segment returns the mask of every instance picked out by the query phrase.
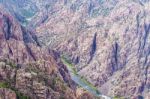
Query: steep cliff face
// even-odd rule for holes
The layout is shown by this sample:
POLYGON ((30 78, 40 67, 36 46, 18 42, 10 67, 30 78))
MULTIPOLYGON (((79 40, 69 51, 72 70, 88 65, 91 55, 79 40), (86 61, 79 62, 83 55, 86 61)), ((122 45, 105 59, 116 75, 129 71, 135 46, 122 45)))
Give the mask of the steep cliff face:
POLYGON ((82 98, 94 99, 94 96, 90 94, 87 92, 81 91, 84 93, 82 94, 76 94, 77 87, 75 83, 71 80, 70 76, 66 67, 61 61, 59 54, 49 49, 41 47, 34 32, 35 31, 30 31, 21 26, 12 16, 1 7, 0 10, 0 99, 84 99, 82 98), (89 96, 85 96, 86 93, 89 96))
MULTIPOLYGON (((74 63, 78 71, 78 73, 86 78, 98 88, 103 93, 112 97, 116 96, 128 98, 140 98, 144 97, 146 99, 150 96, 149 92, 150 90, 150 62, 149 53, 150 41, 149 43, 150 35, 150 17, 149 19, 150 11, 149 9, 150 5, 150 0, 44 0, 46 1, 40 0, 31 0, 36 6, 39 10, 32 20, 30 20, 28 26, 34 28, 39 42, 34 42, 36 45, 40 45, 48 47, 53 49, 64 55, 74 63)), ((31 53, 33 49, 36 50, 35 48, 31 49, 32 45, 33 44, 29 43, 27 49, 29 60, 36 60, 40 51, 34 55, 31 53)), ((7 35, 6 33, 6 39, 10 39, 9 30, 7 35)), ((28 40, 24 42, 33 42, 33 41, 28 40)), ((34 37, 30 35, 33 40, 34 37)), ((6 26, 9 27, 10 25, 6 26)))
POLYGON ((149 7, 150 3, 149 0, 121 0, 106 1, 102 0, 76 0, 62 4, 58 1, 52 7, 53 10, 58 10, 53 13, 49 12, 47 21, 41 24, 36 28, 37 34, 41 44, 52 47, 56 50, 66 55, 75 64, 78 71, 81 75, 85 77, 96 86, 100 89, 100 91, 110 96, 122 96, 127 98, 130 97, 142 97, 149 98, 150 83, 150 79, 149 75, 150 67, 149 49, 150 45, 149 41, 150 37, 149 35, 150 31, 150 17, 149 19, 150 12, 149 7))

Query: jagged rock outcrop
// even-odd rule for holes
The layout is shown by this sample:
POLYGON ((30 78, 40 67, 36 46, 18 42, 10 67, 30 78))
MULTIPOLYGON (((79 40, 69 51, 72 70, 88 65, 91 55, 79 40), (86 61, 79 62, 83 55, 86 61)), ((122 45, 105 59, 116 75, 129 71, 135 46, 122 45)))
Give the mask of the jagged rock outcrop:
POLYGON ((150 12, 149 8, 150 2, 149 0, 71 0, 47 0, 46 2, 42 2, 35 0, 37 1, 36 6, 42 9, 38 13, 33 20, 30 20, 29 25, 35 27, 37 33, 36 34, 39 40, 39 44, 47 46, 64 54, 74 63, 77 69, 79 74, 85 77, 99 89, 103 93, 112 97, 116 96, 128 98, 140 98, 144 97, 146 99, 150 97, 149 90, 150 92, 150 70, 149 66, 150 62, 149 53, 150 41, 149 43, 150 35, 150 17, 149 19, 150 12))
MULTIPOLYGON (((59 54, 50 49, 41 47, 41 46, 38 41, 34 31, 27 30, 26 28, 22 26, 7 12, 1 7, 0 10, 0 99, 83 99, 82 95, 85 97, 84 94, 79 95, 76 94, 77 87, 75 83, 71 80, 70 76, 66 67, 61 61, 59 54)), ((94 95, 91 95, 92 99, 94 99, 94 95)), ((90 95, 91 94, 87 92, 86 94, 90 95)), ((86 98, 89 99, 87 96, 86 98)))
POLYGON ((148 8, 150 4, 150 0, 122 0, 124 1, 116 0, 111 1, 97 0, 83 0, 81 1, 77 0, 70 2, 69 1, 65 4, 60 4, 59 0, 52 5, 53 10, 58 9, 55 13, 51 14, 51 11, 49 11, 49 16, 46 22, 40 24, 36 29, 38 37, 41 43, 42 44, 53 48, 61 53, 64 53, 75 64, 79 74, 85 77, 92 83, 99 88, 100 91, 105 94, 111 96, 121 96, 127 98, 132 98, 143 97, 148 99, 149 95, 150 85, 150 79, 149 74, 150 68, 149 64, 150 60, 149 55, 149 39, 150 27, 149 23, 150 21, 149 14, 150 16, 150 11, 148 8))

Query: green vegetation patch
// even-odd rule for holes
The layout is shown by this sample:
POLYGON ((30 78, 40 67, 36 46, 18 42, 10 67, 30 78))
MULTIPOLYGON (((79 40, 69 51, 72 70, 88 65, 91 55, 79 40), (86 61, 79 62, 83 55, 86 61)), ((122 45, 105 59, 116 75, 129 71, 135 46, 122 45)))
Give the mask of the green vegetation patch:
POLYGON ((17 63, 16 65, 13 61, 9 60, 5 60, 6 65, 8 65, 12 67, 12 68, 16 68, 17 67, 17 63))
POLYGON ((70 71, 75 75, 81 78, 82 83, 83 82, 93 90, 96 91, 97 94, 101 94, 100 93, 94 85, 92 85, 89 81, 88 82, 86 78, 82 77, 79 75, 78 74, 74 66, 68 59, 63 56, 61 58, 62 62, 66 65, 69 70, 70 71))
POLYGON ((11 87, 9 83, 5 82, 0 82, 0 88, 7 88, 12 90, 16 93, 17 99, 31 99, 29 97, 16 90, 15 88, 11 87))
POLYGON ((68 59, 63 56, 61 58, 62 62, 66 65, 71 72, 77 75, 78 75, 76 70, 74 66, 68 59))
POLYGON ((81 78, 82 82, 83 82, 91 88, 96 91, 97 94, 101 94, 100 93, 95 86, 90 83, 87 79, 82 76, 81 78))
POLYGON ((9 83, 4 82, 0 82, 0 88, 9 88, 10 87, 9 83))
POLYGON ((125 99, 125 98, 120 96, 116 96, 112 99, 125 99))
POLYGON ((29 97, 23 94, 18 91, 15 91, 17 98, 18 99, 31 99, 29 97))

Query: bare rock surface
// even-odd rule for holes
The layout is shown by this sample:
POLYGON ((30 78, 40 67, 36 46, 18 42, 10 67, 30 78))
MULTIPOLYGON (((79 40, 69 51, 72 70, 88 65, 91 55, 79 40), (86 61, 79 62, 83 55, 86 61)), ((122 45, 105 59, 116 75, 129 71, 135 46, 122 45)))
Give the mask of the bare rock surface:
POLYGON ((12 91, 9 89, 0 89, 0 99, 16 99, 16 95, 14 91, 12 91))
POLYGON ((42 23, 36 28, 37 34, 41 44, 51 47, 56 50, 65 55, 74 63, 78 71, 78 73, 86 78, 92 83, 99 88, 99 90, 107 95, 112 96, 118 96, 127 98, 142 97, 148 98, 150 94, 149 92, 150 90, 150 67, 149 49, 150 43, 149 41, 150 37, 150 17, 149 19, 150 12, 149 8, 150 4, 149 0, 115 0, 111 1, 95 0, 76 0, 63 5, 59 0, 52 6, 53 11, 57 9, 56 13, 51 14, 49 10, 48 18, 46 22, 42 23))
MULTIPOLYGON (((8 48, 0 50, 1 56, 6 57, 13 59, 18 63, 34 61, 41 59, 41 57, 47 61, 53 60, 46 55, 50 52, 35 46, 35 44, 39 46, 40 45, 48 47, 60 53, 65 55, 75 66, 79 74, 83 76, 87 79, 98 88, 103 93, 109 96, 114 97, 135 98, 142 98, 149 99, 150 95, 150 50, 149 52, 150 46, 150 8, 150 0, 45 0, 45 2, 38 0, 32 0, 36 6, 39 10, 32 20, 29 21, 28 27, 35 29, 36 34, 28 34, 27 30, 23 28, 18 28, 18 26, 10 27, 11 23, 2 28, 0 33, 2 38, 0 44, 1 48, 8 48), (10 32, 16 28, 16 32, 10 32), (34 38, 34 35, 37 35, 37 38, 34 38), (19 49, 17 50, 10 50, 12 49, 19 49), (6 28, 12 28, 9 30, 6 28), (6 40, 8 42, 2 42, 6 40), (23 31, 23 33, 18 31, 23 31)), ((52 70, 51 68, 45 70, 51 74, 52 70)), ((40 68, 44 71, 45 67, 40 68)), ((56 66, 52 67, 57 70, 56 66)), ((5 18, 6 22, 7 24, 7 18, 5 18)), ((29 5, 31 3, 25 3, 29 5)), ((1 25, 2 21, 1 20, 0 25, 1 25)))
MULTIPOLYGON (((76 98, 83 96, 81 95, 76 95, 76 91, 77 87, 75 83, 71 80, 70 76, 66 67, 61 61, 59 54, 48 48, 41 47, 38 41, 34 31, 27 30, 27 29, 19 24, 16 19, 15 19, 6 11, 5 11, 3 7, 0 7, 0 99, 78 99, 76 98)), ((95 99, 93 95, 91 99, 95 99)))

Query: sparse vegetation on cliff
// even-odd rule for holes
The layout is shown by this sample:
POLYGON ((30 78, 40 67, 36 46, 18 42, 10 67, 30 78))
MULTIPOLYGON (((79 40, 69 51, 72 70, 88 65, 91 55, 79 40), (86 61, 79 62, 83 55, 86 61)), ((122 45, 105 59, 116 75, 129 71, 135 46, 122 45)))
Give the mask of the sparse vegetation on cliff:
MULTIPOLYGON (((64 57, 66 56, 62 56, 61 59, 63 63, 67 66, 69 71, 71 72, 69 73, 74 73, 72 74, 80 78, 80 81, 84 83, 85 85, 89 87, 97 93, 95 94, 100 94, 100 93, 95 86, 93 86, 88 80, 87 82, 87 78, 86 80, 83 76, 81 78, 80 74, 79 76, 73 64, 66 58, 64 57)), ((81 87, 83 87, 82 85, 81 87)), ((79 86, 80 86, 80 85, 79 84, 79 86)), ((87 89, 86 88, 86 90, 87 90, 87 89)))

